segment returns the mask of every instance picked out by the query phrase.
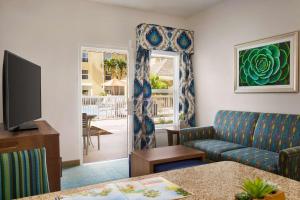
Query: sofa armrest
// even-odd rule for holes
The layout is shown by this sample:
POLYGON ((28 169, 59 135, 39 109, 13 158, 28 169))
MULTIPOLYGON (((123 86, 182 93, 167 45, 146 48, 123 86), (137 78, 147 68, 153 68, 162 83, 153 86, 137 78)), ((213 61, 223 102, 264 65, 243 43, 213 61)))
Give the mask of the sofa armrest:
POLYGON ((193 140, 210 139, 214 138, 215 131, 212 125, 208 127, 197 127, 187 128, 181 129, 179 133, 180 137, 180 144, 183 144, 189 141, 193 140))
POLYGON ((279 153, 279 171, 280 175, 296 180, 300 181, 300 146, 290 148, 281 150, 279 153))

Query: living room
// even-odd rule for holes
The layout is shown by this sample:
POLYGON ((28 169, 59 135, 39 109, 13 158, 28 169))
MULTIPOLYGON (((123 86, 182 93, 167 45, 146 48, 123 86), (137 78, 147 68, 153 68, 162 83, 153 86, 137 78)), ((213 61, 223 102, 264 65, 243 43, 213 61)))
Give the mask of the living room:
MULTIPOLYGON (((173 199, 184 197, 188 199, 244 199, 264 199, 264 195, 257 197, 247 190, 247 185, 259 182, 272 188, 269 192, 287 199, 300 199, 300 127, 299 60, 300 0, 167 0, 163 1, 151 0, 136 1, 106 0, 0 0, 0 61, 17 56, 40 66, 40 95, 35 100, 40 102, 39 117, 34 117, 30 120, 37 120, 38 129, 16 134, 13 130, 0 130, 0 185, 1 199, 12 199, 35 195, 35 199, 90 197, 90 189, 99 191, 114 181, 113 191, 120 191, 120 184, 135 181, 142 185, 153 178, 177 188, 181 192, 167 196, 162 188, 145 190, 141 199, 154 195, 153 199, 173 199), (100 136, 100 151, 97 147, 97 141, 90 137, 91 132, 100 133, 97 124, 107 124, 105 120, 100 123, 94 118, 84 133, 82 97, 82 51, 85 47, 116 52, 125 51, 127 56, 126 109, 124 132, 127 156, 120 158, 102 159, 101 154, 107 142, 113 142, 108 138, 118 136, 114 133, 100 136), (7 169, 15 169, 15 162, 5 163, 3 157, 13 159, 14 152, 21 153, 32 149, 41 154, 41 167, 47 165, 48 181, 41 175, 35 176, 45 187, 39 191, 23 192, 24 183, 17 184, 19 174, 7 169), (161 117, 154 99, 156 92, 162 92, 161 88, 156 89, 151 82, 150 73, 154 68, 149 60, 155 56, 161 58, 170 58, 174 59, 172 79, 166 79, 162 84, 170 83, 168 96, 172 95, 172 114, 166 116, 165 122, 171 119, 169 124, 161 126, 155 119, 161 117), (86 153, 97 156, 97 163, 83 164, 86 153), (161 193, 164 197, 157 197, 157 190, 161 193)), ((12 88, 7 86, 4 72, 1 90, 3 94, 0 119, 8 129, 5 118, 14 108, 5 106, 6 97, 12 88)), ((131 199, 135 189, 130 195, 122 190, 116 199, 131 199)), ((9 62, 4 62, 3 67, 11 67, 9 62)), ((31 179, 27 185, 32 185, 35 180, 31 179)), ((27 105, 20 98, 21 105, 27 105)), ((86 113, 92 118, 93 113, 86 113)), ((114 144, 115 149, 121 144, 114 144)))

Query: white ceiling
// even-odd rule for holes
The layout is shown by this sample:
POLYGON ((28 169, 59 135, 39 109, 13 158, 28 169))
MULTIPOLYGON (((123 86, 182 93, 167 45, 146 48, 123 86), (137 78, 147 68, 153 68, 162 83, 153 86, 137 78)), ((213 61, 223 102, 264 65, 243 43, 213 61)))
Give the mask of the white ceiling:
POLYGON ((131 8, 159 13, 177 16, 182 17, 188 17, 198 13, 199 12, 223 0, 93 0, 101 3, 106 4, 124 7, 131 8))

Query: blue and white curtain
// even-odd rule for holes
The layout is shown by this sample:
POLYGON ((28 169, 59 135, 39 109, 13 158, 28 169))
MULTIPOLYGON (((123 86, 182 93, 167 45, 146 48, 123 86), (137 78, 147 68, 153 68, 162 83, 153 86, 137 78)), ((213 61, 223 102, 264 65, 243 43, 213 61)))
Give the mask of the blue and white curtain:
POLYGON ((141 24, 137 26, 137 50, 135 70, 134 91, 134 149, 145 149, 155 147, 156 143, 155 138, 155 125, 152 116, 152 110, 153 106, 151 97, 152 93, 149 79, 150 73, 150 67, 149 65, 151 50, 158 50, 176 52, 180 52, 180 67, 179 76, 180 80, 179 109, 180 114, 184 116, 185 126, 190 127, 195 126, 195 109, 194 111, 195 103, 194 81, 191 58, 193 51, 193 32, 186 30, 150 24, 141 24))

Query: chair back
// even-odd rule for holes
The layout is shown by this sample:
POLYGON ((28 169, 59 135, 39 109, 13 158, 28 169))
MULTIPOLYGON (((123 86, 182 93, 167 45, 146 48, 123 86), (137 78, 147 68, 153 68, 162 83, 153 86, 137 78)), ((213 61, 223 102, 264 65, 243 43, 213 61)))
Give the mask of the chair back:
POLYGON ((4 200, 8 200, 31 196, 36 195, 47 193, 50 191, 49 186, 47 169, 46 158, 46 151, 45 147, 40 149, 34 149, 15 152, 4 153, 0 153, 0 199, 4 200))
POLYGON ((83 133, 82 131, 83 136, 87 136, 89 132, 89 122, 88 118, 87 113, 82 113, 82 123, 83 133))
POLYGON ((82 127, 84 128, 88 128, 88 118, 86 113, 82 113, 82 127))

